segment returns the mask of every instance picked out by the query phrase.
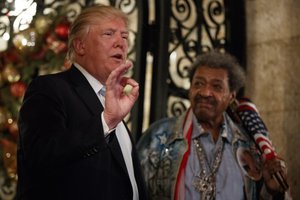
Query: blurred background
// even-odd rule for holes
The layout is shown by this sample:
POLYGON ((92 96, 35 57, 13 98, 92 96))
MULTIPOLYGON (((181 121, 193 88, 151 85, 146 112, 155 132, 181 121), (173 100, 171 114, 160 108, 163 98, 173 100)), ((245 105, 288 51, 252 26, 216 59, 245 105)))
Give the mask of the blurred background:
POLYGON ((300 0, 275 0, 269 1, 257 0, 139 0, 5 0, 0 0, 0 185, 0 200, 14 200, 17 179, 16 170, 16 156, 18 136, 18 113, 24 93, 29 82, 39 75, 53 73, 68 69, 70 64, 65 58, 67 47, 68 31, 71 23, 84 7, 99 3, 107 5, 113 5, 128 14, 130 20, 129 59, 133 61, 134 67, 128 74, 140 83, 140 96, 131 114, 127 116, 126 121, 134 136, 136 142, 151 123, 164 117, 175 116, 179 115, 189 107, 187 92, 189 87, 188 70, 196 55, 216 48, 224 52, 228 52, 236 56, 241 65, 245 68, 247 77, 246 87, 242 90, 240 95, 244 95, 250 98, 256 105, 269 130, 270 136, 279 155, 284 158, 288 166, 289 176, 289 181, 293 198, 300 199, 300 187, 299 183, 300 171, 300 162, 297 149, 300 145, 300 75, 300 0))

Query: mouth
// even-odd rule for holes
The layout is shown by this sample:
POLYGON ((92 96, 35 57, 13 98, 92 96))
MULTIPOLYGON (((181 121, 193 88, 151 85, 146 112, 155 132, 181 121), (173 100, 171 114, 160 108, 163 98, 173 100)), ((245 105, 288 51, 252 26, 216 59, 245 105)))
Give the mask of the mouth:
POLYGON ((198 109, 202 110, 205 111, 203 110, 211 111, 215 106, 214 102, 213 101, 208 99, 202 99, 204 98, 196 100, 195 101, 196 106, 197 104, 198 109))
POLYGON ((199 107, 199 108, 204 109, 210 109, 214 106, 210 103, 208 102, 197 102, 197 103, 199 107))
POLYGON ((113 59, 119 62, 123 62, 125 60, 123 54, 116 53, 118 54, 114 54, 112 57, 113 59))

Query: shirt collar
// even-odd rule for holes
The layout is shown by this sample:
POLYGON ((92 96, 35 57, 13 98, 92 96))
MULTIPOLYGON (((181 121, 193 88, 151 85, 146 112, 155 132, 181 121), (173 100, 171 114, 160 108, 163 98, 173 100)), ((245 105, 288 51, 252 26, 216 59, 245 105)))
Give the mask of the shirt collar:
POLYGON ((224 118, 224 121, 222 131, 222 137, 226 138, 229 143, 231 143, 233 139, 233 136, 232 129, 231 129, 229 124, 230 124, 228 120, 229 120, 228 117, 229 116, 225 113, 223 114, 224 118))
POLYGON ((74 63, 74 66, 82 73, 89 83, 95 92, 96 93, 98 93, 102 87, 104 87, 98 80, 89 73, 81 66, 77 63, 74 63))

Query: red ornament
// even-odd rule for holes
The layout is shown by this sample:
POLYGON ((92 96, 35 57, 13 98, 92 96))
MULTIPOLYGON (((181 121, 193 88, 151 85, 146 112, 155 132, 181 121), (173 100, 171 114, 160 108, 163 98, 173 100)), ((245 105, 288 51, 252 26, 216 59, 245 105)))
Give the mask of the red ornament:
POLYGON ((19 98, 23 97, 23 96, 25 92, 27 87, 25 83, 20 81, 18 82, 12 83, 10 86, 10 91, 12 95, 13 96, 19 98))
POLYGON ((56 53, 57 54, 61 53, 62 52, 66 52, 67 50, 67 46, 66 42, 62 41, 57 39, 54 34, 50 34, 52 35, 49 35, 46 39, 47 44, 49 49, 50 49, 56 53))
POLYGON ((64 21, 59 23, 58 23, 56 27, 55 28, 55 32, 58 38, 62 40, 66 40, 68 39, 68 35, 70 26, 70 23, 66 21, 64 21))
POLYGON ((16 63, 20 62, 20 55, 15 48, 12 48, 3 53, 4 57, 4 61, 5 59, 7 63, 16 63))

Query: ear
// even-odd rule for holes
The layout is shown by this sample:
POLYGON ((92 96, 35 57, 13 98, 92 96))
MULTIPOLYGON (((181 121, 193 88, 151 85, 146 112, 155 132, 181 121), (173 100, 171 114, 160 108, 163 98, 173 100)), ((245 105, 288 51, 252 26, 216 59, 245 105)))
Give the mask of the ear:
POLYGON ((77 55, 82 56, 85 54, 85 45, 84 41, 80 40, 82 39, 77 38, 73 40, 73 44, 74 50, 77 55))
POLYGON ((233 102, 236 98, 236 93, 234 90, 232 93, 231 91, 230 98, 230 104, 233 103, 233 102))

